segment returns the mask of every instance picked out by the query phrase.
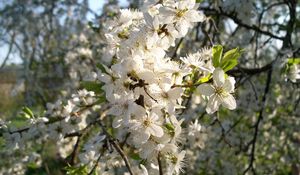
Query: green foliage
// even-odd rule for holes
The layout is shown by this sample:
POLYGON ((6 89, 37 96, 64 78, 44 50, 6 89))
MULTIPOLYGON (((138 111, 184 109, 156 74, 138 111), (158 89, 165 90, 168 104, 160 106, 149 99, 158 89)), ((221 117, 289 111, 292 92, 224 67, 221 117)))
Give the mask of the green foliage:
POLYGON ((229 70, 233 69, 238 63, 238 57, 239 59, 242 53, 244 51, 238 48, 236 48, 231 50, 230 50, 225 53, 223 58, 221 62, 221 67, 226 73, 229 70))
POLYGON ((285 66, 282 70, 282 73, 287 74, 289 73, 290 69, 291 66, 295 65, 299 65, 300 63, 300 58, 289 58, 285 66))
POLYGON ((21 116, 28 119, 32 118, 36 118, 35 117, 32 111, 30 111, 32 110, 27 107, 23 107, 22 110, 22 112, 20 114, 21 116))
POLYGON ((104 73, 108 74, 106 70, 105 66, 99 63, 99 64, 96 65, 97 68, 100 69, 102 73, 104 73))
POLYGON ((175 128, 173 124, 169 123, 168 123, 164 125, 166 126, 165 127, 167 130, 168 134, 171 134, 169 135, 174 136, 175 132, 175 128))
POLYGON ((67 170, 66 171, 66 174, 69 175, 81 175, 88 174, 88 170, 86 165, 82 165, 78 167, 74 167, 69 165, 63 169, 67 170))
POLYGON ((221 62, 223 51, 223 46, 219 45, 214 45, 216 46, 213 46, 212 51, 213 57, 213 61, 212 59, 213 63, 214 68, 215 67, 219 67, 221 62))
POLYGON ((142 160, 142 158, 138 155, 140 154, 132 152, 129 154, 130 158, 131 158, 138 161, 142 160))
POLYGON ((232 69, 238 64, 238 60, 243 52, 243 50, 238 48, 233 49, 226 52, 222 58, 223 52, 223 46, 219 45, 215 45, 212 50, 213 54, 213 63, 214 67, 220 67, 226 72, 232 69))
POLYGON ((209 75, 198 80, 199 81, 195 84, 204 83, 208 82, 211 78, 212 77, 210 73, 209 75))
POLYGON ((85 82, 81 82, 81 88, 83 88, 89 91, 92 91, 96 93, 97 94, 102 94, 103 92, 102 88, 103 84, 97 82, 89 81, 83 81, 85 82))
POLYGON ((288 62, 289 65, 296 64, 300 64, 300 58, 290 58, 289 57, 288 62))

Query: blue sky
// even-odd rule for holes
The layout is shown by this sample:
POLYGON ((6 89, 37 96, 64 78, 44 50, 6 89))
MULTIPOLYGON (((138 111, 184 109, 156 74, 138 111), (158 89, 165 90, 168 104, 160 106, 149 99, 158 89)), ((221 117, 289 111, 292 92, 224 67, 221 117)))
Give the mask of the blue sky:
MULTIPOLYGON (((91 9, 96 12, 98 13, 102 11, 102 9, 103 5, 109 0, 89 0, 89 4, 91 9)), ((8 50, 8 45, 3 45, 5 46, 0 46, 0 65, 1 65, 3 61, 7 54, 8 50)), ((11 54, 7 63, 21 63, 21 61, 17 54, 11 54)), ((121 6, 127 6, 128 4, 127 0, 119 0, 121 6)), ((92 20, 93 19, 93 15, 90 14, 87 16, 88 20, 92 20)))
MULTIPOLYGON (((101 11, 103 6, 108 0, 89 0, 89 4, 91 9, 96 12, 97 12, 101 11)), ((127 6, 128 4, 127 0, 119 0, 120 5, 123 6, 127 6)), ((90 20, 94 17, 89 15, 88 18, 90 20)))

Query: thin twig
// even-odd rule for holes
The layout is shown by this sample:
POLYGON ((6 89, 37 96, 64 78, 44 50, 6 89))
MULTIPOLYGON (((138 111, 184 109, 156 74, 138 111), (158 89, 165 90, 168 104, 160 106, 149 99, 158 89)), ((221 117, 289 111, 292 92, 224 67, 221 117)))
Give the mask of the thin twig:
POLYGON ((157 156, 157 158, 159 169, 159 175, 163 175, 163 171, 161 159, 160 160, 161 156, 161 153, 159 152, 157 156))
POLYGON ((120 155, 124 161, 128 170, 130 174, 130 175, 134 175, 129 161, 127 157, 120 146, 118 145, 120 145, 118 141, 111 136, 106 130, 102 123, 101 122, 100 120, 99 122, 98 122, 101 127, 103 131, 106 135, 107 136, 109 141, 117 151, 120 155))
POLYGON ((255 151, 256 145, 259 129, 259 125, 263 118, 263 113, 265 108, 267 95, 268 94, 271 82, 272 74, 272 70, 271 68, 268 72, 267 81, 264 93, 262 100, 262 107, 259 113, 258 119, 255 124, 254 126, 255 128, 253 139, 249 142, 249 145, 252 145, 251 150, 250 158, 250 162, 248 166, 244 171, 243 173, 244 175, 250 170, 252 170, 255 175, 255 171, 253 165, 255 161, 255 151))

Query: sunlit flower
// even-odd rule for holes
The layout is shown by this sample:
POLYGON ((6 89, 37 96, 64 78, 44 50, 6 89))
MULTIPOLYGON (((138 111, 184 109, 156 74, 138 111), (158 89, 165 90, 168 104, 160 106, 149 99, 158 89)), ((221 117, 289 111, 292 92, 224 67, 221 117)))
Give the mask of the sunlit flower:
POLYGON ((220 68, 216 68, 213 73, 213 84, 208 84, 206 83, 201 85, 197 88, 200 93, 205 96, 209 97, 208 103, 206 109, 207 113, 211 114, 215 112, 220 108, 218 107, 222 104, 225 107, 231 110, 235 109, 236 107, 236 101, 231 93, 233 93, 234 89, 235 81, 233 77, 229 77, 225 78, 225 74, 223 70, 220 68))

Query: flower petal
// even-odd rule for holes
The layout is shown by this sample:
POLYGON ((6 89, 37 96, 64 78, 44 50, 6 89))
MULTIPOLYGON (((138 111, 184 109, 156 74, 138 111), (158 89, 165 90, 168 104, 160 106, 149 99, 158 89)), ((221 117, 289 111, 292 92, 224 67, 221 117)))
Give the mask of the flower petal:
POLYGON ((150 137, 150 134, 145 132, 145 131, 140 130, 138 131, 133 133, 134 136, 133 139, 135 143, 142 144, 146 142, 147 142, 150 137))
POLYGON ((146 127, 146 131, 147 131, 152 135, 156 137, 162 137, 164 133, 162 128, 159 126, 155 124, 151 124, 147 129, 146 127))
POLYGON ((121 119, 123 118, 117 117, 116 116, 113 120, 112 126, 114 127, 112 128, 117 128, 121 126, 123 120, 121 119))
POLYGON ((197 89, 200 94, 207 96, 212 96, 210 95, 214 94, 215 91, 212 85, 208 84, 201 84, 197 89))
POLYGON ((223 87, 225 91, 230 93, 234 92, 235 80, 233 77, 228 77, 225 81, 224 85, 223 86, 223 87))
POLYGON ((193 22, 203 22, 205 20, 205 16, 200 12, 195 10, 188 10, 190 11, 186 12, 185 17, 188 21, 193 22))
POLYGON ((220 68, 216 68, 213 73, 213 77, 214 83, 217 87, 222 87, 225 81, 225 75, 224 71, 220 68))
POLYGON ((182 93, 183 93, 183 89, 180 87, 176 87, 168 91, 168 95, 170 99, 175 100, 180 98, 182 93))
POLYGON ((209 100, 206 108, 206 112, 209 114, 211 114, 217 111, 221 103, 221 102, 218 96, 217 95, 213 95, 209 100))
POLYGON ((236 109, 236 101, 232 95, 230 94, 226 95, 225 97, 223 97, 222 101, 222 105, 227 108, 231 110, 236 109))

